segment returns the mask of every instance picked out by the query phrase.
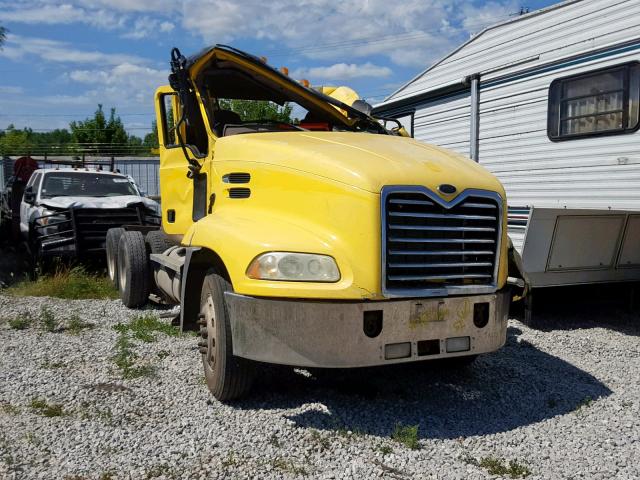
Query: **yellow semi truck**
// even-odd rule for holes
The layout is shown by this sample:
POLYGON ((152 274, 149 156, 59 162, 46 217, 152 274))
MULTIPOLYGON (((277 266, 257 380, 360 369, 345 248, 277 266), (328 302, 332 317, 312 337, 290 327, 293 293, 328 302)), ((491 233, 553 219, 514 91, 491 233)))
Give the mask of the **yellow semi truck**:
POLYGON ((158 301, 180 305, 180 324, 183 329, 200 329, 199 345, 208 386, 214 396, 224 402, 247 394, 260 362, 314 368, 350 368, 447 358, 468 363, 479 354, 494 351, 504 345, 512 290, 507 277, 520 277, 515 256, 509 260, 505 191, 495 177, 466 157, 407 138, 400 124, 387 130, 382 119, 371 118, 367 104, 343 89, 314 89, 269 66, 264 60, 227 46, 217 45, 187 59, 176 48, 172 52, 170 85, 158 88, 155 95, 160 153, 161 231, 142 227, 110 231, 107 241, 108 268, 126 306, 138 307, 150 296, 158 301))

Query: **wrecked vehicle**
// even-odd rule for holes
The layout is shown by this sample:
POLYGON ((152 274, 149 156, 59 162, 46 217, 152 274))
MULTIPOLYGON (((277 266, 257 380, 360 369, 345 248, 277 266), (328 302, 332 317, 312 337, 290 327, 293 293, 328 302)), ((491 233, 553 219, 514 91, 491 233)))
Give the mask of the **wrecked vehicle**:
POLYGON ((20 206, 20 232, 34 259, 40 263, 55 258, 75 258, 80 259, 103 258, 107 231, 114 227, 159 225, 159 205, 154 201, 143 196, 131 178, 113 171, 84 168, 59 167, 47 169, 38 169, 31 176, 26 185, 20 206))
POLYGON ((386 130, 381 119, 370 117, 366 103, 340 89, 316 90, 269 66, 264 60, 230 47, 217 45, 187 60, 174 48, 170 85, 158 88, 155 97, 160 146, 161 229, 147 233, 134 229, 109 231, 108 261, 117 266, 116 279, 124 305, 137 308, 151 298, 180 306, 181 329, 197 329, 207 385, 214 396, 224 402, 247 394, 260 362, 315 368, 354 368, 438 359, 468 364, 479 354, 495 351, 505 344, 509 304, 513 293, 507 277, 523 278, 518 271, 508 272, 507 213, 505 191, 495 176, 464 156, 408 138, 401 125, 386 130), (260 117, 263 105, 292 105, 296 119, 260 117))

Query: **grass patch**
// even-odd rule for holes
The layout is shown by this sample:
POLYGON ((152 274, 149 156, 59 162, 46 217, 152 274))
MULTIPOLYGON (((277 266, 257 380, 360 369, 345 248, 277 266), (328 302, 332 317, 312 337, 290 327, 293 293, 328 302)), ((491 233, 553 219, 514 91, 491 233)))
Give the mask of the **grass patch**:
POLYGON ((21 412, 20 411, 19 407, 15 406, 10 403, 0 403, 0 411, 9 415, 16 415, 21 412))
POLYGON ((316 443, 321 451, 328 450, 331 445, 331 440, 317 430, 313 429, 315 430, 311 430, 311 436, 314 443, 316 443))
POLYGON ((50 275, 43 275, 35 281, 22 281, 7 289, 8 293, 18 296, 33 296, 40 297, 44 296, 68 299, 113 299, 118 298, 118 293, 106 276, 101 276, 89 273, 81 267, 76 267, 69 269, 61 269, 50 275))
POLYGON ((65 413, 61 404, 49 404, 43 399, 33 399, 30 404, 31 408, 40 414, 46 417, 57 417, 65 415, 65 413))
POLYGON ((51 333, 56 331, 58 327, 58 322, 53 313, 50 309, 45 306, 43 306, 40 311, 39 320, 44 330, 51 333))
POLYGON ((155 334, 156 332, 163 333, 170 336, 178 336, 180 333, 178 328, 163 322, 157 316, 148 314, 146 315, 138 315, 132 318, 128 324, 124 324, 120 323, 114 326, 115 330, 122 334, 129 332, 137 339, 149 343, 155 342, 157 339, 155 334))
POLYGON ((514 460, 510 460, 506 465, 503 460, 492 457, 484 457, 479 463, 480 467, 485 468, 490 474, 495 475, 508 476, 514 479, 521 478, 525 478, 531 474, 531 472, 528 467, 514 460))
POLYGON ((39 366, 44 369, 51 370, 59 369, 65 367, 65 363, 61 361, 52 362, 48 357, 45 357, 45 358, 44 362, 39 366))
POLYGON ((153 376, 155 370, 152 365, 138 365, 137 362, 139 356, 134 350, 135 345, 125 330, 119 335, 114 348, 115 354, 113 358, 114 363, 119 369, 123 378, 128 379, 153 376))
POLYGON ((275 457, 271 462, 272 466, 276 469, 282 472, 297 475, 301 475, 305 476, 309 474, 306 469, 302 466, 298 465, 293 462, 281 457, 275 457))
POLYGON ((392 439, 404 445, 408 448, 415 450, 419 449, 418 434, 418 425, 407 426, 397 423, 395 427, 394 431, 391 436, 392 439))
POLYGON ((8 325, 9 323, 10 328, 17 330, 25 330, 33 323, 33 319, 30 313, 24 312, 17 316, 8 320, 8 325))
POLYGON ((593 398, 589 396, 586 396, 585 398, 580 401, 575 410, 576 412, 580 412, 584 409, 589 408, 594 402, 593 398))
POLYGON ((383 455, 387 455, 393 453, 393 450, 391 446, 382 444, 378 447, 378 451, 383 455))
POLYGON ((225 468, 229 467, 236 466, 239 462, 234 451, 232 450, 230 451, 229 451, 227 455, 221 462, 222 467, 225 468))
POLYGON ((469 464, 486 469, 489 474, 512 478, 512 479, 525 478, 531 474, 531 470, 525 465, 515 460, 511 460, 507 463, 504 459, 490 456, 484 457, 478 461, 476 458, 468 456, 462 460, 469 464))
POLYGON ((78 335, 84 330, 94 328, 95 326, 93 323, 85 322, 80 318, 78 314, 73 314, 69 319, 67 323, 66 330, 70 333, 74 335, 78 335))

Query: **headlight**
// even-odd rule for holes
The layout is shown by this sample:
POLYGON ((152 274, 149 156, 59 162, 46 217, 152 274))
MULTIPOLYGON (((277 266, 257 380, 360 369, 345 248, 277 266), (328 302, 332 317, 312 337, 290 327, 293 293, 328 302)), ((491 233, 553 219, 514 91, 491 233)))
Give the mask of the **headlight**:
POLYGON ((56 212, 57 211, 44 210, 38 220, 40 224, 46 226, 50 224, 56 224, 60 222, 64 222, 69 221, 64 213, 56 212))
POLYGON ((280 252, 268 252, 260 255, 253 260, 247 270, 247 276, 254 279, 290 281, 319 282, 337 282, 340 278, 340 273, 335 261, 332 257, 324 255, 300 253, 280 252))

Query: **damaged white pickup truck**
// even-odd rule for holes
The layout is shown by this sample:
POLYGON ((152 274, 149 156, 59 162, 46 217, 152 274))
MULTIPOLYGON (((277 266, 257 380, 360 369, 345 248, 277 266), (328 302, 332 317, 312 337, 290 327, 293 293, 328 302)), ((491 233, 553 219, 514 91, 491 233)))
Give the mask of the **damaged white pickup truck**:
POLYGON ((20 206, 20 231, 35 262, 44 263, 53 258, 75 258, 88 261, 94 258, 104 258, 105 244, 107 231, 112 228, 127 226, 143 228, 150 226, 156 227, 160 222, 158 203, 143 196, 132 178, 116 172, 84 168, 37 169, 27 182, 20 206))

